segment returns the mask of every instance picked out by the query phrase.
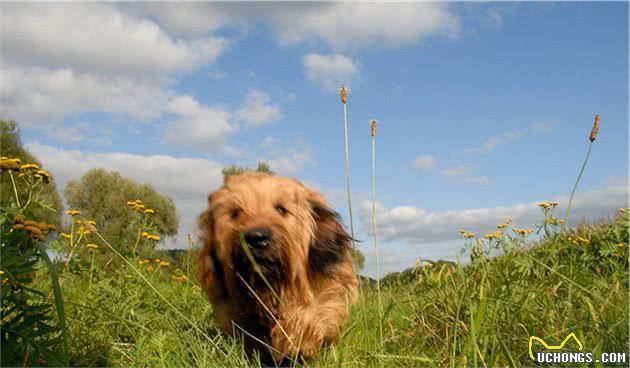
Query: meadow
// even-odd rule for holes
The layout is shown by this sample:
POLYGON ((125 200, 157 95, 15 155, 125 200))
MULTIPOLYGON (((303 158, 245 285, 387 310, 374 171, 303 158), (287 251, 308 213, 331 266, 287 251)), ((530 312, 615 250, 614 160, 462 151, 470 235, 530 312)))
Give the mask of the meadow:
MULTIPOLYGON (((287 366, 324 367, 401 367, 536 366, 530 355, 544 347, 531 343, 532 336, 556 345, 572 333, 595 357, 604 352, 629 352, 628 208, 620 208, 613 217, 571 228, 555 214, 558 202, 540 202, 541 220, 535 228, 520 228, 508 218, 489 234, 474 234, 461 228, 462 248, 470 258, 466 264, 418 259, 414 268, 386 276, 379 282, 363 278, 361 293, 338 344, 325 348, 314 361, 284 361, 287 366)), ((119 204, 134 216, 127 230, 134 241, 122 245, 102 236, 98 229, 105 225, 93 221, 78 208, 66 210, 69 220, 61 229, 36 217, 35 208, 48 208, 39 195, 48 182, 50 174, 34 163, 24 163, 16 158, 2 157, 0 164, 15 197, 2 208, 0 223, 2 239, 1 277, 2 305, 2 366, 244 367, 260 365, 257 356, 246 356, 240 339, 223 335, 214 323, 212 308, 195 279, 196 240, 190 236, 182 258, 154 248, 160 237, 152 219, 156 210, 145 205, 142 198, 128 198, 119 204), (51 260, 46 249, 54 249, 65 257, 51 260)), ((574 189, 574 193, 588 160, 588 153, 574 189)), ((569 341, 566 349, 573 352, 578 348, 569 341)))

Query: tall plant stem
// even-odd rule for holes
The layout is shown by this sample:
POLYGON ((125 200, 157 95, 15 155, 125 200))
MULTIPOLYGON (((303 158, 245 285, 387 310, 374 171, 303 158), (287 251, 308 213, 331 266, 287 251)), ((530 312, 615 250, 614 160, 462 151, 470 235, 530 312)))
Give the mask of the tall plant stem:
POLYGON ((588 161, 592 149, 593 141, 591 141, 584 161, 579 174, 575 183, 568 203, 564 221, 563 225, 563 229, 564 229, 567 223, 568 217, 570 213, 571 208, 574 195, 584 171, 588 161))
POLYGON ((377 289, 379 312, 379 323, 380 343, 382 347, 383 341, 383 320, 382 322, 383 313, 381 296, 380 283, 379 258, 377 237, 376 212, 375 205, 376 201, 375 190, 375 134, 372 137, 372 204, 372 209, 373 231, 375 251, 376 266, 377 289))
POLYGON ((11 171, 9 169, 9 175, 11 179, 13 189, 16 201, 17 207, 20 208, 21 208, 19 198, 19 196, 17 192, 17 188, 15 183, 14 178, 11 171))
MULTIPOLYGON (((354 252, 356 252, 355 237, 354 229, 353 224, 352 205, 351 198, 350 179, 349 170, 349 150, 348 139, 347 116, 347 107, 345 103, 343 104, 344 114, 344 122, 345 144, 345 156, 347 189, 348 202, 350 222, 351 234, 351 240, 354 252)), ((356 256, 355 259, 355 266, 358 266, 356 263, 356 256)), ((358 267, 357 268, 357 274, 358 272, 358 267)))

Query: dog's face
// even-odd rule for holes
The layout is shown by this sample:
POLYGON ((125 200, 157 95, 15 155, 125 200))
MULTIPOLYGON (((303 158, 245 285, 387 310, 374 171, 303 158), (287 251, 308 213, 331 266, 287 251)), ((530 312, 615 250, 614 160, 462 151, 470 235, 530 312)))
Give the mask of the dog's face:
POLYGON ((263 294, 269 287, 267 282, 277 289, 300 290, 300 283, 306 282, 312 274, 326 275, 348 255, 348 236, 340 222, 337 214, 330 210, 322 196, 295 180, 261 173, 246 173, 229 177, 224 186, 210 195, 208 208, 202 216, 201 224, 205 245, 201 260, 201 277, 212 299, 237 298, 248 295, 253 291, 263 294))

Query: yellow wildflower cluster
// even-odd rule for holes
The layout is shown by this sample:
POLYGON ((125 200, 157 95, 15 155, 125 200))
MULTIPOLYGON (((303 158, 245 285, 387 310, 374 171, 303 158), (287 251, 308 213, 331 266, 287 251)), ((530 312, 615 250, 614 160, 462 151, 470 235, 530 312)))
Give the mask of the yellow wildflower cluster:
POLYGON ((459 232, 464 238, 468 239, 472 238, 476 236, 474 233, 469 233, 467 232, 463 229, 459 229, 459 232))
POLYGON ((32 237, 41 241, 46 241, 46 233, 51 230, 56 230, 56 226, 52 224, 47 224, 42 222, 38 222, 26 219, 24 215, 19 214, 14 217, 12 231, 17 231, 21 230, 28 231, 32 237))
POLYGON ((141 265, 143 265, 150 262, 150 260, 146 259, 142 260, 138 260, 138 264, 141 265))
POLYGON ((78 210, 67 210, 64 212, 68 215, 73 217, 76 216, 80 215, 82 213, 78 210))
POLYGON ((146 238, 146 239, 155 241, 159 241, 162 239, 157 235, 152 235, 145 231, 145 232, 142 233, 142 237, 146 238))
POLYGON ((577 235, 575 236, 570 236, 566 239, 575 245, 585 245, 585 246, 590 244, 590 240, 587 239, 577 235))
POLYGON ((548 210, 552 209, 558 205, 560 204, 557 202, 542 202, 537 205, 544 210, 548 210))
POLYGON ((507 219, 504 223, 498 224, 497 227, 499 229, 503 229, 509 226, 510 226, 512 220, 511 219, 507 219))
POLYGON ((513 228, 512 230, 519 235, 523 237, 524 237, 532 233, 533 231, 533 229, 525 229, 513 228))
POLYGON ((550 224, 555 225, 556 225, 564 223, 564 220, 556 218, 557 217, 551 216, 547 218, 546 217, 545 221, 550 224))
POLYGON ((167 267, 169 266, 169 262, 167 261, 159 261, 158 264, 160 267, 167 267))
POLYGON ((20 159, 16 158, 14 158, 0 157, 0 170, 16 170, 16 171, 20 169, 21 161, 20 159))
POLYGON ((484 238, 489 239, 494 239, 499 238, 503 235, 503 231, 499 230, 496 231, 485 235, 484 234, 484 238))
POLYGON ((99 246, 93 243, 89 243, 85 245, 86 248, 91 249, 97 249, 98 247, 99 246))
POLYGON ((127 206, 132 207, 135 211, 147 214, 154 214, 155 212, 153 209, 147 208, 143 205, 141 200, 139 199, 134 200, 136 201, 127 201, 127 206))
POLYGON ((20 169, 21 171, 25 171, 30 169, 39 170, 41 170, 40 169, 39 165, 31 163, 28 164, 22 165, 21 164, 20 169))
POLYGON ((188 281, 188 277, 185 275, 178 276, 174 275, 172 277, 175 281, 179 281, 184 282, 188 281))

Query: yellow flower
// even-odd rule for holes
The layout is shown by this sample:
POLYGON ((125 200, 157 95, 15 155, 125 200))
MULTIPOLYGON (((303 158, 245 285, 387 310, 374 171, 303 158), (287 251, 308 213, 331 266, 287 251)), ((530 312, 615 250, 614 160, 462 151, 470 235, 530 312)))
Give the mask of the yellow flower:
POLYGON ((0 170, 19 170, 20 168, 21 162, 18 158, 8 159, 7 157, 3 157, 1 158, 0 159, 0 170))
POLYGON ((36 164, 30 163, 28 164, 22 165, 20 168, 20 170, 24 170, 31 169, 39 170, 41 168, 36 164))
POLYGON ((24 229, 25 226, 23 224, 19 223, 17 224, 16 224, 11 228, 14 230, 20 230, 24 229))
POLYGON ((152 209, 146 209, 145 208, 144 213, 149 214, 153 214, 156 212, 152 209))
POLYGON ((60 235, 61 236, 65 238, 70 239, 71 237, 71 235, 69 234, 67 234, 63 232, 61 232, 60 235))
POLYGON ((507 223, 502 223, 498 225, 497 228, 500 229, 506 228, 506 227, 510 225, 507 223))
POLYGON ((416 265, 420 265, 421 261, 420 263, 420 260, 416 260, 415 263, 416 265))
POLYGON ((156 263, 160 263, 162 261, 158 258, 156 259, 155 260, 156 263))
POLYGON ((161 238, 159 236, 155 235, 146 234, 148 235, 145 236, 143 235, 146 239, 156 241, 160 241, 161 238))
POLYGON ((464 234, 467 232, 463 229, 459 229, 459 233, 463 235, 464 234))
POLYGON ((88 244, 84 247, 91 249, 97 249, 98 247, 99 246, 93 243, 90 243, 88 244))
POLYGON ((169 262, 167 261, 162 261, 158 264, 160 265, 158 266, 165 267, 169 266, 169 262))
POLYGON ((622 242, 616 245, 616 246, 620 248, 624 248, 625 247, 625 243, 622 242))
POLYGON ((145 260, 138 260, 138 263, 141 265, 143 265, 150 262, 148 259, 143 259, 145 260))
POLYGON ((25 216, 21 214, 17 214, 14 218, 14 223, 24 223, 25 219, 25 216))
POLYGON ((49 230, 56 230, 56 226, 53 224, 47 224, 48 231, 49 230))
POLYGON ((475 237, 475 234, 473 233, 467 233, 462 235, 464 236, 464 237, 468 239, 475 237))
POLYGON ((3 275, 5 272, 1 270, 0 271, 0 275, 3 275))
POLYGON ((81 214, 82 213, 78 210, 69 210, 65 211, 65 213, 71 216, 76 216, 81 214))
POLYGON ((153 266, 149 265, 146 269, 146 271, 150 272, 154 270, 153 266))
POLYGON ((3 285, 1 286, 5 285, 8 280, 8 278, 3 278, 0 283, 0 285, 3 285))

